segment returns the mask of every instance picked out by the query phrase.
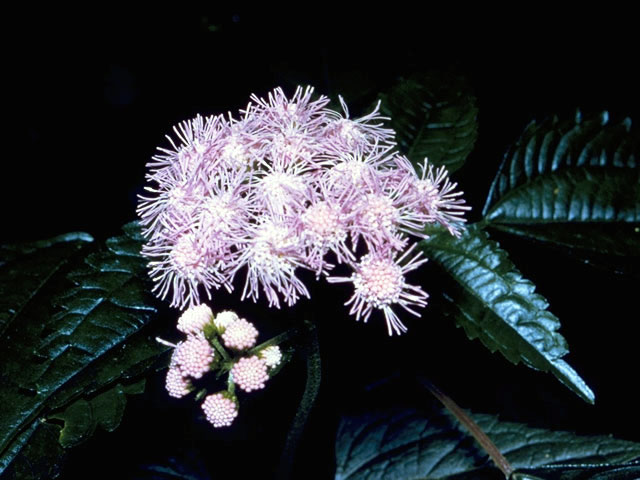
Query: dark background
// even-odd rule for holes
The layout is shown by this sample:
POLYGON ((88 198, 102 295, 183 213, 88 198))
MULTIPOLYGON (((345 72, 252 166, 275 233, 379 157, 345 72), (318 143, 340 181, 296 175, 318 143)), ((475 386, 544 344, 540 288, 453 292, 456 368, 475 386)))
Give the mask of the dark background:
MULTIPOLYGON (((288 14, 247 9, 214 8, 183 14, 170 11, 136 16, 129 11, 32 13, 12 20, 11 35, 5 43, 5 130, 2 170, 3 242, 32 240, 74 230, 88 231, 99 240, 118 233, 121 225, 135 218, 136 197, 144 182, 145 164, 174 124, 196 115, 233 111, 245 106, 251 93, 262 95, 279 85, 289 92, 298 84, 313 84, 319 93, 355 99, 354 110, 364 107, 400 76, 433 68, 457 71, 467 77, 475 90, 479 108, 479 140, 464 169, 454 175, 473 208, 469 219, 478 219, 486 193, 503 153, 532 118, 542 119, 552 113, 572 116, 578 106, 588 113, 608 108, 613 118, 639 118, 637 42, 626 11, 610 15, 595 11, 592 18, 555 16, 555 12, 517 13, 486 11, 461 18, 460 11, 386 12, 349 14, 331 11, 288 14)), ((572 349, 567 359, 596 392, 596 406, 586 405, 549 375, 512 365, 477 342, 471 342, 449 320, 434 317, 427 307, 421 320, 408 319, 409 334, 389 340, 380 317, 363 326, 346 317, 342 302, 348 298, 347 290, 314 288, 312 304, 303 302, 294 309, 268 313, 268 329, 295 322, 313 305, 319 318, 324 375, 320 399, 300 449, 298 478, 332 478, 335 429, 341 413, 367 408, 364 387, 384 377, 427 375, 466 408, 541 427, 573 430, 583 434, 608 433, 630 440, 639 440, 638 399, 632 387, 637 380, 637 282, 580 264, 558 251, 496 235, 527 279, 534 281, 564 325, 562 330, 572 349)), ((130 400, 121 429, 111 434, 100 432, 88 443, 72 451, 64 479, 84 476, 88 464, 121 478, 129 478, 140 464, 164 462, 170 456, 198 455, 211 476, 234 472, 241 478, 259 474, 270 479, 304 384, 304 367, 300 360, 293 362, 263 391, 251 396, 233 428, 216 432, 198 417, 198 408, 190 401, 173 401, 163 391, 163 374, 155 375, 146 394, 130 400)), ((437 272, 427 265, 414 279, 431 292, 438 290, 437 272)), ((387 403, 406 404, 413 390, 396 388, 382 396, 387 403)), ((243 304, 237 308, 260 325, 265 307, 243 304)), ((219 308, 236 305, 233 298, 219 297, 219 308)), ((160 321, 169 326, 177 314, 165 312, 160 321)))

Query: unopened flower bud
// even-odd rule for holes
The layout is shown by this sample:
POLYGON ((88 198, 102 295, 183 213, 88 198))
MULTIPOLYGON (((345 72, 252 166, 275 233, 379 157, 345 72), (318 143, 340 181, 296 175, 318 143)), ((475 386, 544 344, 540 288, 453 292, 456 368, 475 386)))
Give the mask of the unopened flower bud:
POLYGON ((222 311, 215 316, 214 323, 217 329, 220 334, 224 333, 227 327, 232 323, 239 319, 238 315, 232 311, 222 311))
POLYGON ((259 357, 264 360, 265 364, 271 369, 277 367, 281 363, 282 359, 282 352, 279 346, 275 345, 267 347, 259 352, 259 357))
POLYGON ((181 398, 190 393, 192 387, 190 381, 184 377, 180 369, 176 367, 172 367, 168 369, 165 386, 169 395, 175 398, 181 398))
POLYGON ((232 378, 236 385, 242 390, 246 392, 262 389, 265 387, 265 383, 268 379, 267 368, 265 361, 256 356, 241 358, 234 366, 231 371, 232 378))
POLYGON ((178 330, 186 334, 198 334, 203 332, 205 326, 213 320, 213 314, 209 306, 205 304, 201 304, 189 308, 182 314, 178 320, 177 327, 178 330))
POLYGON ((221 335, 225 346, 240 351, 245 350, 254 346, 258 335, 258 331, 253 324, 245 319, 238 319, 232 322, 227 326, 225 332, 221 335))
POLYGON ((238 406, 236 398, 231 394, 227 392, 220 392, 206 397, 202 405, 202 408, 208 421, 216 428, 230 426, 238 414, 238 406))
POLYGON ((192 377, 198 379, 202 377, 205 373, 209 371, 211 366, 215 359, 215 354, 213 349, 205 338, 200 336, 189 336, 187 340, 179 344, 176 348, 173 359, 181 371, 184 376, 192 377))

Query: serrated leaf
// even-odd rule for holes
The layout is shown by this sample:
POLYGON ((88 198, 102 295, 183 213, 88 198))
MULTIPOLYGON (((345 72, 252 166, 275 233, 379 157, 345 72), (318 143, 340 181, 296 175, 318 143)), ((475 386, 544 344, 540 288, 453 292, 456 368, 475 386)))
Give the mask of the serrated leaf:
POLYGON ((444 294, 457 320, 471 339, 478 338, 493 352, 499 351, 513 363, 523 362, 532 368, 552 372, 560 381, 586 401, 593 403, 594 394, 576 372, 562 359, 568 352, 566 341, 558 332, 561 323, 548 309, 548 302, 536 292, 534 284, 523 277, 496 242, 490 240, 487 234, 473 225, 458 239, 445 232, 436 233, 420 244, 429 257, 443 268, 457 282, 446 288, 444 294))
POLYGON ((638 159, 640 151, 640 136, 628 118, 619 123, 610 123, 608 113, 584 118, 579 114, 571 121, 561 121, 556 117, 540 124, 531 123, 516 144, 507 151, 489 193, 483 213, 489 225, 516 235, 532 238, 539 241, 580 249, 588 259, 590 253, 624 256, 640 254, 640 171, 638 159))
MULTIPOLYGON (((384 410, 362 415, 343 417, 338 429, 336 447, 336 480, 417 480, 465 478, 484 479, 504 478, 470 434, 444 408, 433 406, 427 410, 407 409, 384 410)), ((542 467, 547 466, 549 472, 554 471, 548 466, 554 466, 556 473, 572 469, 584 475, 597 464, 600 470, 632 469, 633 465, 617 466, 640 458, 640 444, 616 439, 609 436, 578 436, 570 432, 545 430, 516 423, 500 421, 496 416, 483 414, 469 415, 489 437, 517 472, 512 477, 522 479, 525 472, 533 473, 542 471, 542 467)))
POLYGON ((380 95, 382 113, 391 118, 389 124, 397 133, 396 139, 400 150, 415 164, 421 164, 426 157, 435 166, 445 165, 450 173, 460 168, 473 148, 477 135, 477 112, 476 101, 464 79, 454 75, 436 72, 427 74, 416 75, 401 80, 388 92, 380 95))
POLYGON ((108 240, 105 247, 86 247, 87 237, 63 237, 25 247, 2 247, 3 259, 0 265, 0 295, 3 300, 2 334, 0 338, 0 385, 0 471, 6 471, 7 478, 53 478, 65 451, 59 445, 69 447, 83 441, 98 427, 111 430, 117 427, 122 416, 126 394, 141 392, 139 378, 166 348, 156 343, 143 329, 155 311, 145 293, 146 272, 144 260, 139 253, 141 244, 136 224, 125 225, 125 235, 108 240), (48 444, 55 433, 55 444, 48 444))
POLYGON ((620 465, 602 465, 594 464, 590 465, 562 466, 554 466, 542 467, 535 469, 524 469, 512 475, 511 480, 638 480, 640 477, 640 461, 635 461, 620 465))
POLYGON ((110 432, 116 429, 120 424, 126 405, 126 395, 137 394, 144 392, 144 378, 142 380, 130 385, 125 386, 118 384, 106 391, 91 397, 78 399, 62 411, 49 415, 46 420, 61 420, 64 424, 59 437, 60 444, 66 448, 75 446, 88 439, 98 427, 110 432))

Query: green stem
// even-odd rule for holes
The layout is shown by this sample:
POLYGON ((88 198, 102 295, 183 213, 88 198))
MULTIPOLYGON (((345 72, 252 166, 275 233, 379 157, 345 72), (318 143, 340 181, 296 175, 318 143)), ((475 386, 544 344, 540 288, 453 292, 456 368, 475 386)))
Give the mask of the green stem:
POLYGON ((235 384, 234 382, 231 374, 228 375, 227 384, 227 390, 230 394, 234 395, 235 393, 235 384))
POLYGON ((204 388, 197 392, 197 393, 195 397, 195 401, 197 402, 199 401, 206 396, 208 390, 204 389, 204 388))
POLYGON ((221 345, 216 337, 212 337, 208 339, 210 342, 214 347, 220 354, 225 362, 229 362, 230 361, 230 357, 222 345, 221 345))
POLYGON ((321 362, 318 337, 315 325, 309 321, 304 321, 307 328, 307 340, 303 352, 306 358, 307 373, 305 389, 300 403, 290 428, 280 460, 277 478, 283 480, 291 478, 296 449, 300 441, 305 426, 311 410, 316 400, 320 385, 321 379, 321 362))

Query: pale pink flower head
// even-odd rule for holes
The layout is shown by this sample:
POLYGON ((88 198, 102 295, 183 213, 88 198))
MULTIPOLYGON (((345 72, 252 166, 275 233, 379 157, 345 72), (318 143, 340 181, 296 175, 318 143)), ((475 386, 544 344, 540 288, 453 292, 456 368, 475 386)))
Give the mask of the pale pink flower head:
POLYGON ((259 205, 261 211, 272 215, 279 216, 300 210, 311 197, 312 193, 312 183, 305 165, 300 163, 287 166, 276 163, 264 165, 263 171, 253 177, 252 187, 254 191, 255 202, 259 205))
POLYGON ((169 238, 147 243, 143 247, 142 253, 152 259, 159 258, 148 263, 151 268, 150 274, 156 283, 153 288, 160 298, 165 298, 171 293, 171 305, 182 308, 200 303, 200 295, 197 287, 202 285, 205 291, 210 298, 210 288, 217 288, 221 285, 228 285, 229 281, 224 272, 219 269, 209 243, 196 231, 188 231, 175 236, 173 241, 169 238))
POLYGON ((242 294, 242 299, 249 297, 255 300, 259 297, 259 289, 261 286, 270 306, 280 307, 280 294, 288 305, 293 305, 302 296, 310 297, 306 287, 295 274, 295 270, 305 264, 302 243, 293 226, 286 218, 276 218, 265 215, 259 219, 252 232, 251 239, 240 257, 236 271, 246 265, 247 269, 246 281, 242 294))
POLYGON ((285 128, 272 134, 268 138, 263 150, 265 155, 272 163, 278 163, 283 166, 304 165, 312 168, 317 161, 317 156, 325 151, 322 143, 318 141, 317 136, 314 132, 310 132, 307 127, 297 124, 293 124, 285 128))
POLYGON ((265 383, 269 378, 267 371, 267 365, 264 360, 255 355, 253 356, 240 358, 230 371, 235 385, 245 392, 249 392, 265 388, 265 383))
POLYGON ((331 120, 325 128, 324 134, 329 142, 331 142, 336 150, 343 151, 349 151, 357 148, 367 152, 375 149, 382 145, 390 145, 394 144, 395 133, 393 129, 384 128, 382 121, 390 119, 387 117, 381 116, 379 112, 380 106, 380 101, 376 106, 372 112, 360 118, 353 120, 349 118, 349 109, 341 95, 339 99, 344 115, 332 110, 327 110, 327 115, 331 120))
POLYGON ((181 122, 173 128, 176 139, 166 135, 172 149, 158 148, 159 153, 152 157, 152 161, 148 165, 152 170, 152 175, 159 177, 169 174, 178 174, 182 177, 194 177, 203 164, 210 160, 210 154, 218 148, 224 136, 223 123, 223 118, 219 116, 202 117, 198 115, 193 119, 181 122))
POLYGON ((214 160, 209 163, 209 171, 221 171, 226 169, 239 171, 251 169, 260 156, 260 136, 254 133, 259 126, 256 121, 257 119, 250 108, 239 122, 230 117, 230 119, 221 121, 223 134, 218 144, 218 148, 215 153, 214 160))
POLYGON ((236 399, 226 392, 219 392, 219 393, 208 395, 202 404, 202 409, 207 419, 213 426, 215 428, 225 427, 230 426, 238 415, 238 405, 236 399))
POLYGON ((175 350, 173 359, 172 359, 185 377, 190 377, 198 379, 208 372, 215 358, 214 351, 207 340, 202 336, 190 335, 185 341, 178 344, 175 350))
POLYGON ((421 211, 427 215, 431 222, 436 222, 448 229, 451 234, 457 237, 461 235, 463 228, 462 224, 467 220, 462 216, 472 207, 467 206, 462 196, 463 192, 455 191, 457 184, 448 179, 448 172, 444 166, 436 168, 425 159, 420 167, 421 175, 412 182, 410 194, 416 201, 421 211))
POLYGON ((358 321, 361 317, 366 323, 374 308, 383 311, 386 320, 389 335, 395 333, 399 334, 405 332, 406 328, 392 308, 396 303, 415 316, 421 316, 411 308, 417 306, 422 307, 426 305, 427 294, 419 287, 407 284, 405 280, 406 273, 417 268, 428 260, 420 259, 422 251, 406 263, 402 265, 403 261, 415 247, 415 243, 399 258, 395 259, 395 254, 389 250, 380 252, 374 251, 363 256, 359 263, 354 266, 354 271, 351 277, 329 277, 328 281, 333 283, 346 282, 353 282, 355 292, 345 305, 351 305, 350 314, 355 314, 358 321))
POLYGON ((177 324, 177 329, 186 334, 201 334, 205 326, 213 321, 213 314, 210 308, 205 303, 188 308, 179 318, 177 324))
POLYGON ((392 157, 387 155, 389 148, 383 150, 369 151, 357 148, 351 151, 337 152, 327 156, 326 167, 323 171, 323 180, 329 192, 336 198, 348 197, 354 191, 368 191, 375 182, 386 176, 392 157))
POLYGON ((320 129, 325 120, 324 108, 329 102, 328 98, 321 96, 316 100, 312 100, 314 89, 310 87, 298 87, 290 100, 280 87, 269 93, 266 100, 260 98, 255 95, 251 96, 258 117, 263 121, 260 128, 267 131, 281 131, 296 126, 309 131, 320 129))
POLYGON ((179 367, 174 366, 169 368, 167 372, 165 387, 169 395, 175 398, 181 398, 190 393, 192 387, 190 381, 183 374, 179 367))
POLYGON ((258 331, 253 324, 245 319, 237 319, 229 324, 222 335, 222 339, 226 347, 240 351, 253 347, 256 343, 258 335, 258 331))
POLYGON ((361 236, 365 241, 370 250, 392 248, 399 250, 403 249, 407 243, 406 234, 423 238, 427 237, 423 231, 429 220, 429 216, 420 210, 417 200, 409 194, 409 188, 413 179, 407 174, 404 178, 395 173, 376 177, 352 207, 353 225, 352 234, 355 244, 361 236))
POLYGON ((331 266, 323 260, 329 250, 334 252, 339 263, 354 260, 353 254, 347 244, 348 234, 350 226, 349 217, 345 207, 349 202, 339 202, 325 196, 326 200, 322 200, 311 203, 302 213, 299 218, 299 233, 302 241, 307 249, 307 265, 319 274, 331 266))

